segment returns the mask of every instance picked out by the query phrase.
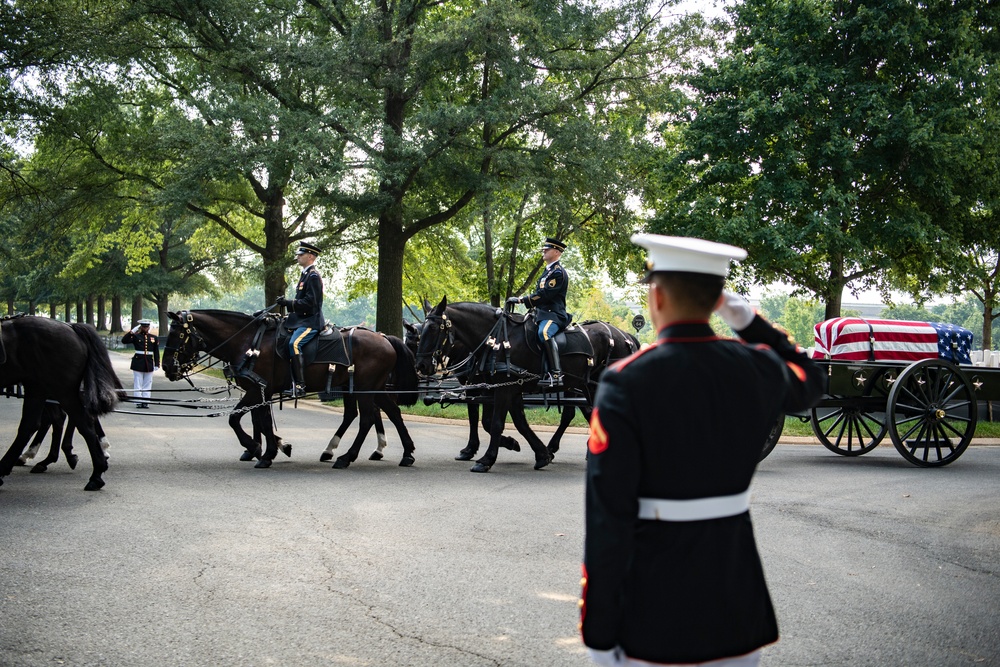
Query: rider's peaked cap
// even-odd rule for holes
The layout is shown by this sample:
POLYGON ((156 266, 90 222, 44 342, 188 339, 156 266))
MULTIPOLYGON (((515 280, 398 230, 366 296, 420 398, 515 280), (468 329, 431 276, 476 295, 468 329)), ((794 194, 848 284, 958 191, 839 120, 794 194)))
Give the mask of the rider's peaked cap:
POLYGON ((140 326, 149 326, 152 324, 151 320, 145 319, 140 319, 137 324, 140 326))
POLYGON ((560 251, 561 252, 565 251, 566 247, 566 244, 560 240, 554 237, 547 237, 541 247, 543 249, 552 248, 560 251))
POLYGON ((301 242, 295 254, 298 255, 309 253, 313 254, 318 256, 321 252, 319 248, 313 244, 306 242, 301 242))
POLYGON ((631 237, 632 242, 647 249, 646 274, 642 282, 648 282, 654 272, 684 272, 713 275, 726 277, 729 271, 731 262, 743 260, 748 256, 744 249, 733 246, 695 238, 639 233, 631 237))

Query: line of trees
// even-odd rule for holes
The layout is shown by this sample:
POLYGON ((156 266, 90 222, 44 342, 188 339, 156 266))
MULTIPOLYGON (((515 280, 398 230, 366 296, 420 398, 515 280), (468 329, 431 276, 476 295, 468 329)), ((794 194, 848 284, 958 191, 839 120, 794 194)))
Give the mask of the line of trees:
POLYGON ((323 247, 326 267, 350 262, 347 296, 375 298, 377 328, 399 334, 407 307, 426 296, 501 301, 529 290, 542 267, 536 250, 543 236, 561 236, 572 245, 566 261, 586 285, 598 273, 624 285, 641 264, 627 237, 638 228, 716 239, 750 249, 737 281, 791 284, 835 317, 843 289, 904 290, 918 298, 949 292, 975 296, 982 310, 986 346, 998 309, 1000 164, 1000 6, 975 0, 892 0, 872 6, 857 0, 742 0, 715 22, 672 12, 673 1, 578 2, 360 2, 356 0, 212 0, 14 0, 0 4, 0 261, 0 295, 12 305, 47 304, 52 314, 93 300, 141 317, 144 302, 155 305, 162 327, 171 298, 238 292, 260 284, 261 308, 286 292, 293 245, 306 238, 323 247))

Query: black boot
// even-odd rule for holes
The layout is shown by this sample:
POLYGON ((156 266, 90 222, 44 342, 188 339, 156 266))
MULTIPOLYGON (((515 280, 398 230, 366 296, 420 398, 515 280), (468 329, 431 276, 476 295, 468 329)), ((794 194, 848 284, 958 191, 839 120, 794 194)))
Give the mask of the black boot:
POLYGON ((549 371, 548 377, 543 382, 547 381, 549 388, 563 385, 563 375, 558 345, 554 338, 550 338, 544 342, 549 371))
POLYGON ((301 355, 292 355, 290 364, 292 379, 292 387, 282 392, 283 395, 289 398, 296 398, 304 396, 306 392, 304 376, 304 365, 301 355))

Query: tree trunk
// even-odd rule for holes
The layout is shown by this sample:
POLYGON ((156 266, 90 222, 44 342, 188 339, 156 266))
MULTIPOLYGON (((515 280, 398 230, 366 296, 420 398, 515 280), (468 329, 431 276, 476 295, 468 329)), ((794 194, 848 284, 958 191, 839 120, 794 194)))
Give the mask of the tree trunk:
POLYGON ((832 256, 830 260, 830 266, 829 275, 827 283, 829 292, 825 295, 826 299, 825 319, 833 319, 841 316, 843 291, 844 287, 843 262, 843 258, 839 256, 832 256))
POLYGON ((403 259, 406 240, 403 231, 402 212, 398 205, 380 215, 378 241, 378 279, 376 313, 376 330, 389 335, 402 336, 403 329, 402 320, 402 301, 403 259))
POLYGON ((57 320, 57 304, 53 303, 49 303, 49 315, 50 319, 57 320))
POLYGON ((133 297, 131 312, 131 320, 129 328, 131 329, 135 327, 140 319, 143 319, 143 298, 141 294, 133 297))
POLYGON ((99 330, 107 330, 106 296, 100 294, 97 298, 97 323, 96 328, 99 330))
POLYGON ((120 295, 115 295, 112 297, 111 316, 111 322, 109 328, 110 333, 117 333, 122 331, 121 321, 122 311, 121 307, 122 303, 120 295))
POLYGON ((67 301, 64 305, 64 321, 68 323, 72 322, 72 304, 67 301))
POLYGON ((483 220, 484 240, 484 255, 486 267, 487 283, 487 291, 491 304, 495 307, 499 306, 501 298, 500 290, 496 280, 494 261, 492 225, 492 219, 488 205, 483 210, 482 216, 483 220))
POLYGON ((93 295, 88 295, 85 302, 86 308, 86 322, 91 325, 95 327, 95 300, 93 295))
POLYGON ((265 234, 265 245, 262 257, 264 276, 264 295, 265 303, 260 306, 265 308, 273 304, 279 296, 294 296, 285 294, 287 287, 286 270, 291 262, 288 252, 290 237, 284 226, 284 209, 283 190, 276 194, 271 192, 265 206, 264 218, 265 234))
POLYGON ((9 316, 14 314, 16 305, 12 299, 7 299, 7 315, 9 316))
POLYGON ((76 322, 85 322, 86 320, 84 314, 84 305, 82 301, 77 301, 75 305, 76 305, 76 322))
POLYGON ((28 304, 28 314, 34 316, 36 313, 36 306, 34 301, 29 299, 28 304))

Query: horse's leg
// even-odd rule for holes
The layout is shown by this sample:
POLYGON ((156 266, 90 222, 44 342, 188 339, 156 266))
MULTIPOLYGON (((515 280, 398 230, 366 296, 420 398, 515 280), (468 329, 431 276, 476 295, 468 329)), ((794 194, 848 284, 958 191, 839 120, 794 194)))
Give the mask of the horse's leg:
MULTIPOLYGON (((45 459, 35 464, 31 469, 30 473, 43 473, 47 471, 47 467, 58 460, 59 447, 63 438, 63 431, 66 415, 58 404, 46 403, 38 435, 44 436, 51 425, 52 431, 52 437, 49 452, 45 459)), ((76 461, 66 457, 72 468, 75 468, 76 461)), ((73 427, 71 423, 66 435, 72 433, 73 427)), ((70 445, 70 456, 72 450, 70 445)))
POLYGON ((48 413, 49 405, 47 402, 43 411, 33 439, 25 452, 20 455, 15 465, 20 466, 26 465, 27 461, 33 458, 37 453, 49 429, 49 417, 48 413))
MULTIPOLYGON (((478 451, 480 443, 479 434, 479 404, 468 401, 467 408, 469 423, 469 439, 466 448, 465 446, 454 459, 460 461, 469 461, 475 456, 478 451)), ((484 427, 486 426, 487 420, 484 410, 484 427)))
POLYGON ((9 474, 28 443, 29 438, 36 432, 45 403, 39 400, 25 396, 22 408, 22 415, 14 442, 0 460, 0 486, 3 482, 2 478, 9 474))
POLYGON ((514 425, 521 434, 528 442, 535 454, 536 461, 534 467, 537 470, 546 466, 553 460, 554 456, 546 447, 530 427, 527 421, 524 410, 522 397, 518 394, 514 399, 514 405, 511 410, 511 414, 514 425))
POLYGON ((572 420, 575 416, 576 410, 573 405, 563 406, 561 413, 561 417, 560 424, 550 440, 547 446, 548 451, 553 455, 559 450, 561 439, 572 420))
POLYGON ((338 446, 343 436, 358 415, 358 408, 356 398, 346 393, 343 398, 344 412, 342 421, 334 436, 330 440, 326 449, 321 454, 320 461, 325 463, 333 459, 333 452, 338 446))
MULTIPOLYGON (((405 467, 412 466, 415 461, 413 454, 415 446, 411 437, 403 421, 402 414, 397 404, 393 402, 391 398, 383 394, 378 394, 375 400, 377 406, 383 411, 390 421, 395 427, 400 437, 403 448, 403 456, 398 466, 405 467)), ((375 427, 378 428, 378 422, 375 427)), ((381 437, 384 438, 384 432, 381 437)))
MULTIPOLYGON (((76 430, 76 426, 70 422, 66 425, 66 429, 62 438, 61 444, 61 448, 65 455, 68 463, 71 469, 75 469, 78 461, 78 456, 74 454, 72 444, 74 431, 76 430)), ((105 459, 108 459, 107 450, 107 441, 103 429, 100 425, 99 420, 94 419, 95 432, 102 449, 105 459)))
POLYGON ((84 490, 93 491, 98 490, 104 487, 105 483, 101 476, 109 468, 95 428, 95 417, 86 413, 78 396, 74 395, 71 399, 66 400, 63 407, 70 421, 86 440, 93 464, 93 472, 84 490))
MULTIPOLYGON (((94 420, 95 430, 97 435, 103 452, 106 459, 109 458, 109 451, 110 443, 106 436, 106 434, 100 422, 99 418, 95 417, 94 420)), ((71 445, 71 438, 70 443, 71 445)))
MULTIPOLYGON (((250 437, 243 429, 241 425, 241 420, 246 413, 241 409, 254 403, 250 391, 246 391, 229 416, 229 424, 239 440, 240 445, 244 447, 245 451, 240 458, 241 461, 251 461, 257 458, 261 455, 261 446, 259 440, 250 437)), ((257 427, 252 414, 251 417, 256 433, 257 427)))
MULTIPOLYGON (((494 389, 493 394, 493 401, 490 413, 489 427, 490 439, 487 451, 470 470, 479 473, 489 472, 490 468, 495 464, 498 454, 500 442, 506 419, 511 403, 510 390, 494 389)), ((488 410, 484 409, 484 426, 486 426, 486 414, 488 410)))
POLYGON ((256 419, 266 444, 265 450, 255 466, 255 468, 267 468, 271 466, 273 460, 276 456, 278 451, 279 441, 274 432, 274 425, 269 405, 255 408, 252 412, 254 419, 256 419))
POLYGON ((350 464, 356 460, 364 440, 374 423, 375 419, 375 411, 374 402, 371 396, 366 395, 357 399, 359 413, 361 418, 361 422, 359 426, 359 431, 350 449, 344 454, 337 458, 332 467, 336 469, 340 469, 347 468, 350 464))
POLYGON ((382 419, 382 412, 376 408, 374 415, 374 427, 376 431, 377 441, 377 449, 369 456, 369 460, 379 461, 383 459, 383 451, 387 444, 384 423, 382 419))

